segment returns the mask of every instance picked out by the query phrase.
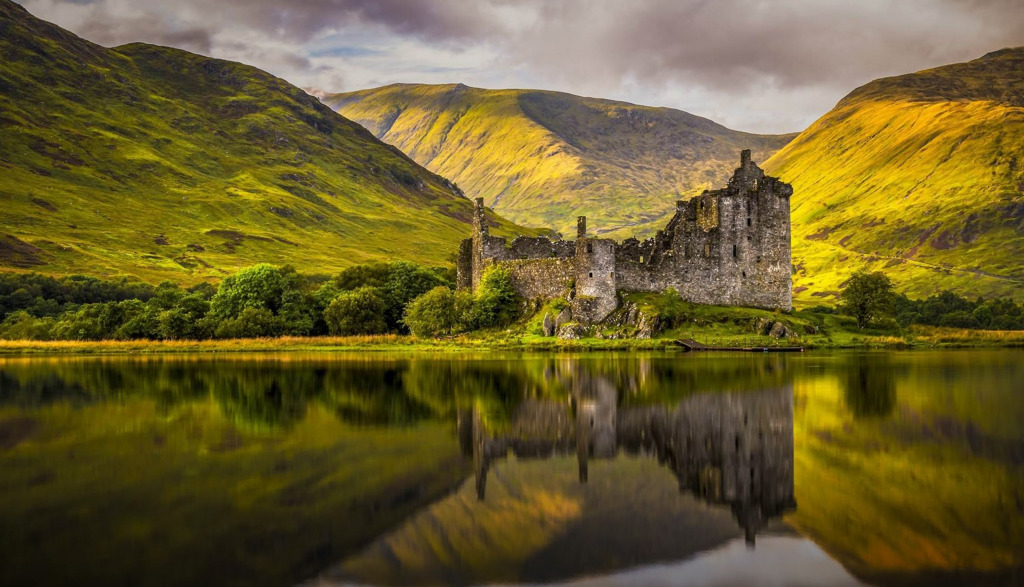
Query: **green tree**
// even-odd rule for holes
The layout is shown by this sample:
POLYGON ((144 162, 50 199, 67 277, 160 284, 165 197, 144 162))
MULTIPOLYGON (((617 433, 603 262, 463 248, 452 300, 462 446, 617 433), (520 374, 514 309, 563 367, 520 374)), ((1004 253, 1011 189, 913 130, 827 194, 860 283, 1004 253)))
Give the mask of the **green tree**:
POLYGON ((280 336, 284 330, 284 325, 282 320, 268 309, 259 307, 247 307, 239 313, 238 318, 231 318, 221 321, 215 332, 216 338, 252 338, 280 336))
POLYGON ((114 337, 121 340, 155 338, 159 337, 159 309, 139 300, 125 300, 119 304, 119 310, 122 314, 122 322, 115 332, 114 337))
POLYGON ((513 286, 511 276, 507 269, 499 266, 492 266, 486 270, 482 276, 477 290, 474 320, 476 326, 481 328, 498 327, 506 326, 515 320, 519 314, 520 299, 513 286))
POLYGON ((50 340, 54 321, 52 317, 37 318, 22 309, 8 314, 5 320, 0 325, 0 339, 13 340, 50 340))
POLYGON ((269 264, 259 264, 241 270, 223 280, 211 302, 211 312, 219 319, 238 317, 245 308, 262 308, 276 314, 282 303, 282 297, 289 283, 287 278, 281 269, 269 264))
POLYGON ((389 263, 377 262, 348 267, 341 271, 332 281, 338 291, 354 290, 364 286, 377 287, 384 287, 388 280, 391 270, 389 263))
POLYGON ((385 297, 379 288, 365 286, 357 289, 339 294, 329 305, 325 311, 324 316, 331 334, 336 335, 347 335, 380 334, 386 332, 388 327, 384 314, 387 307, 385 297))
POLYGON ((167 340, 177 340, 190 338, 192 333, 192 322, 189 316, 184 312, 176 307, 171 309, 162 311, 158 315, 158 332, 161 338, 167 340))
POLYGON ((54 325, 52 332, 53 337, 58 340, 99 340, 103 338, 103 329, 101 319, 103 304, 85 304, 75 311, 69 311, 60 315, 54 325))
POLYGON ((413 300, 406 308, 404 322, 413 334, 422 337, 430 337, 451 334, 456 328, 457 320, 455 294, 448 287, 438 286, 413 300))
POLYGON ((387 306, 385 310, 385 318, 388 330, 405 331, 405 326, 402 320, 406 306, 416 298, 439 286, 448 284, 444 283, 437 273, 411 262, 397 261, 389 264, 388 277, 383 289, 387 306))
POLYGON ((296 289, 286 290, 282 297, 282 303, 279 315, 284 325, 284 333, 293 336, 305 336, 311 334, 314 328, 316 311, 315 304, 310 296, 296 289))
POLYGON ((881 317, 890 315, 894 309, 895 297, 891 280, 882 272, 867 273, 860 270, 849 279, 841 294, 841 309, 847 314, 856 318, 859 328, 864 328, 881 317))

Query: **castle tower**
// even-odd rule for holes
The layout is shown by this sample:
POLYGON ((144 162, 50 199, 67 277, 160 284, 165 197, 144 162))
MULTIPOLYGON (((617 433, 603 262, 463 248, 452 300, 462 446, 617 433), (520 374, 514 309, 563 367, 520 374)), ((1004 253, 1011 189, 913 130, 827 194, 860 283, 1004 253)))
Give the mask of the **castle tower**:
POLYGON ((488 228, 483 198, 476 198, 473 220, 473 225, 474 237, 488 236, 488 228))

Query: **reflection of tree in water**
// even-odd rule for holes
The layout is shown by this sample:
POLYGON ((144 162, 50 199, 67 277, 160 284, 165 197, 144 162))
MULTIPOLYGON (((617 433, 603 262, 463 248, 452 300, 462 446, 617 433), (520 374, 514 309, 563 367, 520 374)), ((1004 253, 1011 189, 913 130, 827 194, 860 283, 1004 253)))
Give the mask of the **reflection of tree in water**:
POLYGON ((362 425, 407 425, 432 417, 431 407, 405 393, 407 367, 403 365, 358 364, 347 366, 343 369, 331 369, 326 371, 319 397, 320 401, 343 422, 362 425))
POLYGON ((623 357, 592 359, 547 356, 520 360, 500 358, 480 360, 453 358, 351 361, 216 360, 172 357, 126 358, 27 363, 0 368, 0 404, 36 406, 59 402, 125 401, 142 397, 154 399, 163 414, 180 405, 213 397, 227 418, 241 426, 256 429, 286 429, 304 418, 310 401, 319 403, 344 423, 381 426, 408 425, 427 419, 455 420, 459 408, 475 407, 490 427, 508 426, 523 400, 538 398, 568 400, 576 372, 581 369, 612 382, 622 403, 637 404, 675 400, 714 385, 714 381, 734 389, 779 385, 782 370, 774 361, 735 359, 724 361, 684 361, 623 357))
POLYGON ((847 406, 856 418, 886 417, 893 413, 896 405, 895 367, 884 355, 872 356, 859 355, 851 358, 845 368, 844 397, 847 406))
POLYGON ((73 405, 80 405, 94 401, 88 392, 77 382, 67 382, 57 374, 51 373, 41 375, 34 377, 20 377, 5 371, 0 371, 0 405, 14 405, 23 408, 33 408, 60 401, 67 402, 73 405))
POLYGON ((284 376, 277 370, 257 367, 248 369, 235 369, 212 378, 211 383, 214 395, 225 417, 241 427, 259 430, 288 428, 304 418, 306 411, 306 398, 310 382, 307 377, 284 376))

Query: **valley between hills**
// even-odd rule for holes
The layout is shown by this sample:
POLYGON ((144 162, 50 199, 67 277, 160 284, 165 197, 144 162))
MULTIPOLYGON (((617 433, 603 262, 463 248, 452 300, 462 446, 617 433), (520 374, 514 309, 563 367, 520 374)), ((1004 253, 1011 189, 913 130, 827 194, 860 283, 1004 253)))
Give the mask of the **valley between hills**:
POLYGON ((883 271, 892 277, 899 291, 922 298, 946 288, 968 296, 1024 296, 1024 168, 1024 48, 1000 50, 973 61, 875 81, 855 90, 799 135, 754 135, 734 131, 684 112, 533 90, 484 90, 458 85, 437 86, 402 84, 324 97, 325 102, 430 169, 452 179, 472 197, 481 197, 500 214, 528 226, 546 226, 570 235, 577 214, 585 215, 600 237, 652 236, 674 211, 674 201, 723 185, 738 163, 738 150, 748 147, 767 172, 792 184, 794 299, 801 306, 833 302, 848 277, 857 270, 883 271))
POLYGON ((675 202, 723 185, 737 164, 739 150, 749 147, 766 171, 792 184, 794 295, 799 306, 833 302, 846 279, 856 270, 880 270, 892 276, 898 291, 922 298, 945 288, 967 296, 1024 296, 1024 48, 999 50, 972 61, 878 80, 856 89, 802 133, 782 135, 747 134, 685 112, 538 90, 486 90, 464 86, 399 84, 315 98, 284 81, 252 67, 143 43, 105 49, 34 17, 9 0, 0 0, 0 228, 0 264, 5 270, 193 283, 218 279, 250 264, 268 262, 322 275, 374 260, 404 259, 431 265, 450 265, 460 240, 470 233, 471 198, 481 197, 496 212, 489 218, 495 234, 572 234, 577 215, 586 215, 596 235, 616 239, 651 236, 671 216, 675 202))

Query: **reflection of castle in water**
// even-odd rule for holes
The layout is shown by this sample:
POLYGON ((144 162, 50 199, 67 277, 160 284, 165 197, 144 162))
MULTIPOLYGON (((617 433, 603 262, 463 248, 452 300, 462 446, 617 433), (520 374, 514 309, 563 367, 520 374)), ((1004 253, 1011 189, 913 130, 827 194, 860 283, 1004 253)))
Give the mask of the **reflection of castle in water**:
POLYGON ((619 407, 616 386, 607 378, 578 372, 568 402, 528 399, 517 407, 507 432, 491 434, 476 410, 459 415, 459 433, 464 453, 473 456, 478 499, 484 499, 488 472, 493 462, 511 453, 520 459, 542 458, 575 453, 578 459, 580 483, 588 481, 588 460, 615 457, 620 450, 632 455, 652 455, 678 478, 680 491, 688 491, 709 503, 728 505, 745 533, 748 544, 771 519, 795 508, 793 468, 793 406, 791 385, 757 391, 697 394, 680 401, 673 409, 662 406, 619 407))

